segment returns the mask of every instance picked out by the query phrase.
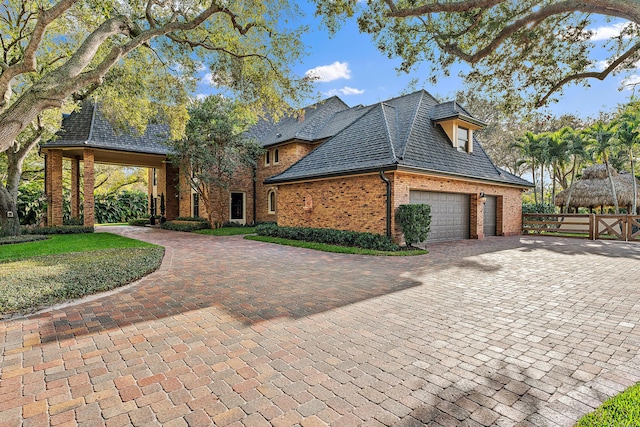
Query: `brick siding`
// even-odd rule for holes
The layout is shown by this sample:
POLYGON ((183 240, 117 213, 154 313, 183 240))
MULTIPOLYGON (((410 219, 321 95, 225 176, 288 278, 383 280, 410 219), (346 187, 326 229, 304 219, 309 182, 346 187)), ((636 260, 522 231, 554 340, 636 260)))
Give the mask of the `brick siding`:
POLYGON ((84 226, 94 226, 95 222, 95 213, 94 190, 95 179, 94 172, 94 150, 88 149, 84 149, 83 156, 83 181, 84 185, 83 187, 84 195, 83 193, 84 201, 84 226))

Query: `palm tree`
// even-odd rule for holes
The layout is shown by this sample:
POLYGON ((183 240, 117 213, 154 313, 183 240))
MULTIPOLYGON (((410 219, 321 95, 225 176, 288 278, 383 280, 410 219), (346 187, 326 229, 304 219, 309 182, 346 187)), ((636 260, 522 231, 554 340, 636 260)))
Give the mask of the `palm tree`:
POLYGON ((579 166, 582 161, 587 155, 585 148, 586 148, 588 135, 583 131, 579 130, 577 131, 571 128, 565 128, 560 131, 561 137, 566 143, 566 154, 572 159, 571 174, 571 179, 567 186, 567 200, 564 207, 564 213, 568 213, 572 195, 573 184, 575 181, 575 176, 579 166))
POLYGON ((537 156, 538 136, 531 132, 527 131, 512 144, 512 147, 518 149, 524 158, 523 160, 519 161, 519 165, 524 164, 529 164, 531 168, 533 184, 534 184, 534 201, 537 206, 538 204, 536 171, 537 163, 537 156))
POLYGON ((549 163, 551 170, 550 170, 552 178, 552 192, 551 203, 554 204, 556 192, 556 183, 559 183, 564 174, 563 171, 566 165, 569 161, 569 154, 568 150, 569 146, 569 142, 564 138, 564 134, 573 129, 566 127, 558 131, 544 134, 543 141, 546 145, 546 150, 549 163))
POLYGON ((637 212, 637 187, 635 175, 634 149, 640 140, 640 114, 636 105, 630 104, 614 122, 614 138, 618 145, 627 149, 630 160, 633 193, 632 200, 632 212, 635 216, 637 212))
POLYGON ((609 150, 614 146, 613 135, 610 125, 606 124, 602 121, 598 121, 587 130, 589 137, 590 152, 601 158, 605 166, 608 178, 610 184, 612 197, 614 202, 615 214, 619 213, 618 201, 616 191, 610 169, 609 168, 609 150))

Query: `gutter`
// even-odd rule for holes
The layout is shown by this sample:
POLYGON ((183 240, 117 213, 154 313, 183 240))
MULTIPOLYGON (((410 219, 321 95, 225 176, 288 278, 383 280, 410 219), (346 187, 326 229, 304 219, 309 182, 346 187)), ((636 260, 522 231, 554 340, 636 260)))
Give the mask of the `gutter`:
POLYGON ((391 238, 391 215, 392 211, 391 202, 391 184, 389 179, 384 175, 384 170, 379 170, 381 180, 385 182, 386 186, 386 233, 387 237, 391 238))

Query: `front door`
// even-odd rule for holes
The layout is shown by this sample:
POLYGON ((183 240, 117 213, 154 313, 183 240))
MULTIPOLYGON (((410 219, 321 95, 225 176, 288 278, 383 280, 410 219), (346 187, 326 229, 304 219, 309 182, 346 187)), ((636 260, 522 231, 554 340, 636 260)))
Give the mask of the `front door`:
POLYGON ((245 211, 245 193, 240 193, 232 192, 230 198, 231 196, 231 203, 230 221, 242 224, 246 224, 245 211))

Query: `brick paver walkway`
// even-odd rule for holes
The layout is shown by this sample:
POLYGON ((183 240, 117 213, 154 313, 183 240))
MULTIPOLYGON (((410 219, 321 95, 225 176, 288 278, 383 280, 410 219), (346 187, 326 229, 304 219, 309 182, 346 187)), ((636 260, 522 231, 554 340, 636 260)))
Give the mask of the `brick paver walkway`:
POLYGON ((0 426, 84 425, 249 426, 391 425, 396 426, 568 426, 608 398, 640 379, 640 244, 529 237, 497 238, 430 245, 431 254, 419 257, 371 257, 331 254, 249 241, 236 237, 213 237, 139 228, 119 227, 108 230, 165 245, 168 249, 161 269, 133 286, 96 298, 29 317, 0 321, 0 426))

